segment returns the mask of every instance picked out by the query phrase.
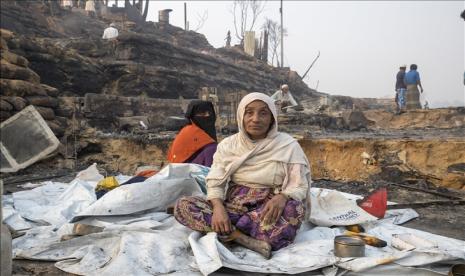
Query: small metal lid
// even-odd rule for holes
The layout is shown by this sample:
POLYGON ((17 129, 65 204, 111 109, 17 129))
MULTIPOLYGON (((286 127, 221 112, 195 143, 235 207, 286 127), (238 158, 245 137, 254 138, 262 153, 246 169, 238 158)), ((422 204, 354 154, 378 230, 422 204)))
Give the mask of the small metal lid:
POLYGON ((364 241, 361 238, 357 237, 344 235, 340 235, 335 237, 334 242, 337 243, 352 246, 358 246, 365 245, 364 241))

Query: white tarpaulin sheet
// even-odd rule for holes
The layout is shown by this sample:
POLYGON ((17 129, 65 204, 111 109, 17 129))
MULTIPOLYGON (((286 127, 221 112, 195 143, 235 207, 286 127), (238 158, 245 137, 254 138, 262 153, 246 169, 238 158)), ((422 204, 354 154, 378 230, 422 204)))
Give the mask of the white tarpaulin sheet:
MULTIPOLYGON (((312 213, 319 213, 322 227, 308 222, 304 223, 299 231, 294 244, 275 252, 270 260, 266 260, 258 254, 240 246, 225 245, 219 242, 214 232, 205 235, 192 231, 176 222, 172 216, 162 212, 178 197, 184 195, 201 195, 199 172, 205 173, 205 167, 189 164, 172 164, 144 182, 121 186, 107 193, 99 200, 95 199, 94 188, 100 177, 92 178, 92 174, 96 175, 96 170, 85 174, 87 180, 77 178, 68 184, 49 182, 32 190, 14 193, 12 197, 7 197, 3 209, 8 211, 4 221, 15 229, 30 228, 25 235, 13 240, 14 256, 18 258, 56 261, 55 266, 64 271, 81 275, 155 275, 159 274, 188 275, 222 274, 215 271, 222 267, 249 272, 292 274, 320 269, 323 275, 349 275, 353 272, 369 275, 380 275, 380 271, 414 275, 440 275, 445 270, 431 269, 430 265, 440 263, 445 264, 465 259, 465 242, 395 225, 418 215, 412 210, 392 210, 387 212, 385 219, 376 221, 368 217, 363 225, 367 232, 388 242, 388 246, 384 248, 366 247, 366 258, 338 258, 333 255, 333 238, 345 230, 341 227, 329 228, 326 221, 338 213, 331 202, 317 197, 323 194, 347 203, 354 212, 360 212, 359 218, 366 215, 353 206, 351 197, 335 191, 313 188, 311 193, 315 196, 312 213), (81 223, 103 227, 103 232, 91 234, 64 241, 60 240, 62 236, 72 233, 73 224, 68 222, 77 220, 81 223), (323 214, 333 214, 325 219, 323 214), (404 248, 404 243, 411 245, 404 248)), ((128 177, 118 176, 121 181, 128 177)))
POLYGON ((77 214, 72 221, 76 221, 84 217, 95 216, 108 216, 132 214, 147 210, 165 211, 167 207, 174 204, 176 199, 183 195, 195 195, 202 196, 203 194, 200 187, 191 175, 192 172, 201 171, 201 166, 191 164, 179 165, 167 165, 162 171, 140 183, 135 183, 128 185, 123 185, 106 194, 101 198, 90 206, 77 214))

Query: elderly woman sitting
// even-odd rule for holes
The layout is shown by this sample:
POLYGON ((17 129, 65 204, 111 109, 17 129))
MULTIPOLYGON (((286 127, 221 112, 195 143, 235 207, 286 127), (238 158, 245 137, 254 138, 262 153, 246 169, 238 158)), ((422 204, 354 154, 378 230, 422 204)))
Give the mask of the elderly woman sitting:
POLYGON ((238 105, 237 118, 239 132, 221 141, 215 154, 211 170, 207 177, 207 200, 197 197, 184 197, 179 199, 175 207, 174 214, 176 219, 185 226, 204 233, 213 231, 218 233, 221 241, 234 241, 261 254, 266 258, 271 258, 271 250, 278 250, 292 243, 305 215, 304 201, 311 183, 309 162, 297 141, 288 135, 277 131, 277 115, 274 101, 267 95, 260 93, 252 93, 245 96, 238 105))

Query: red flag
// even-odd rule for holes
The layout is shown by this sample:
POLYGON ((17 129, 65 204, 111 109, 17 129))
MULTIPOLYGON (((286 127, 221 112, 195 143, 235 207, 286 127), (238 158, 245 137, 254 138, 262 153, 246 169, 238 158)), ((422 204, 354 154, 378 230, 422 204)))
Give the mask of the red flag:
POLYGON ((370 214, 379 218, 383 218, 385 214, 387 207, 387 189, 384 187, 377 189, 362 199, 357 201, 358 206, 360 207, 370 214))

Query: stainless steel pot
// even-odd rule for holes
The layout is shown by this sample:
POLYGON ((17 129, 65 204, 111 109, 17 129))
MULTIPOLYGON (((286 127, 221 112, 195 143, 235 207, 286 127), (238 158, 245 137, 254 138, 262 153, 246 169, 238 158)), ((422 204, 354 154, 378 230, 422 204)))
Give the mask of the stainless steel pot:
POLYGON ((357 237, 349 236, 345 235, 335 236, 334 243, 334 252, 335 256, 340 257, 365 257, 365 243, 361 238, 357 237))

